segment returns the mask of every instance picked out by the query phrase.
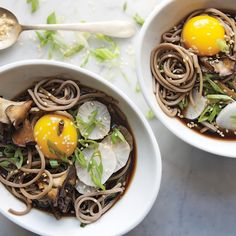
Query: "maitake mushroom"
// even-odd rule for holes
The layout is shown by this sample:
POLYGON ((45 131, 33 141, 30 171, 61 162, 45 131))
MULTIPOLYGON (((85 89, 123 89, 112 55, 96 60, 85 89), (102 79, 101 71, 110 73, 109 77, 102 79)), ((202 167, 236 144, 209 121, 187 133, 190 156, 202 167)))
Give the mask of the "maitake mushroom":
POLYGON ((13 126, 17 129, 24 121, 28 115, 28 113, 32 105, 33 101, 28 101, 18 102, 7 100, 3 98, 0 98, 0 122, 2 123, 9 124, 13 124, 13 126))
POLYGON ((32 125, 28 119, 25 119, 22 127, 14 131, 12 135, 12 140, 14 144, 21 147, 25 147, 27 144, 32 143, 35 141, 34 138, 32 125))

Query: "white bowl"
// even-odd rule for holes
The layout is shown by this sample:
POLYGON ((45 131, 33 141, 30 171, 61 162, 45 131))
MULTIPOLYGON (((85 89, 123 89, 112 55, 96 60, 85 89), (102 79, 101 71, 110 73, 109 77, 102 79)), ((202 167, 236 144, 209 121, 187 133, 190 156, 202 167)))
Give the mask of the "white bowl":
POLYGON ((158 4, 157 6, 151 14, 146 20, 140 32, 136 56, 137 66, 137 72, 141 88, 145 98, 156 116, 167 128, 177 136, 186 142, 200 149, 223 156, 232 157, 236 158, 236 141, 229 141, 216 139, 204 136, 190 129, 177 119, 168 117, 159 106, 153 93, 152 80, 152 76, 150 68, 150 54, 153 49, 161 40, 161 35, 179 22, 185 17, 193 11, 199 9, 212 7, 220 9, 225 9, 236 10, 235 0, 193 0, 189 1, 183 0, 165 0, 158 4))
POLYGON ((122 92, 98 76, 92 73, 74 66, 63 63, 38 60, 29 61, 17 62, 0 68, 0 94, 5 97, 12 98, 28 87, 34 82, 44 77, 57 76, 59 75, 64 77, 78 80, 83 84, 103 91, 119 101, 119 106, 126 115, 129 123, 134 134, 137 146, 137 163, 134 175, 131 184, 122 198, 98 221, 83 228, 80 227, 79 221, 72 217, 63 218, 58 221, 51 215, 38 210, 33 209, 30 213, 24 216, 15 216, 7 212, 9 208, 22 210, 24 205, 9 193, 1 183, 0 186, 0 194, 1 198, 0 205, 0 212, 5 215, 8 219, 25 228, 40 235, 78 235, 82 236, 95 235, 120 235, 129 231, 142 221, 151 208, 157 196, 159 189, 161 177, 161 158, 158 145, 156 142, 154 135, 148 123, 142 114, 130 99, 122 92))

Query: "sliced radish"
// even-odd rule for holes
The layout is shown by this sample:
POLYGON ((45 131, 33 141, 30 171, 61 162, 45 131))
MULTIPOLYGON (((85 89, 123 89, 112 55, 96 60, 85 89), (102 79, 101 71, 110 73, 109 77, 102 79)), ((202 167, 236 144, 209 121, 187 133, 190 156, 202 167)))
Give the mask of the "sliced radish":
POLYGON ((232 102, 234 103, 229 104, 224 108, 222 110, 218 115, 216 119, 216 121, 217 125, 221 128, 232 130, 236 130, 236 102, 232 102))
POLYGON ((102 143, 107 145, 111 147, 111 148, 115 154, 115 155, 117 162, 116 167, 114 171, 115 172, 116 172, 125 166, 128 160, 130 153, 131 149, 130 146, 126 140, 121 141, 121 140, 118 139, 114 144, 112 141, 111 135, 108 135, 102 142, 102 143))
POLYGON ((77 116, 78 120, 78 124, 79 130, 82 136, 88 138, 88 139, 97 140, 104 138, 109 132, 110 131, 111 117, 107 108, 105 105, 97 101, 89 101, 80 106, 78 112, 77 116), (95 122, 90 122, 93 120, 95 122), (89 121, 91 125, 87 125, 89 124, 89 121), (96 122, 97 124, 94 123, 96 122))
MULTIPOLYGON (((110 146, 105 144, 100 143, 98 147, 99 152, 100 150, 103 168, 103 172, 102 176, 101 183, 104 184, 114 172, 117 164, 116 156, 110 146)), ((88 173, 88 168, 83 168, 78 164, 76 164, 77 175, 80 181, 81 181, 87 185, 90 186, 96 187, 96 186, 92 180, 89 171, 88 173)), ((95 151, 95 149, 91 148, 87 148, 82 151, 84 155, 86 161, 88 164, 92 156, 95 151)), ((97 157, 96 158, 97 164, 101 160, 97 157)))
POLYGON ((78 180, 77 184, 76 185, 76 190, 81 194, 85 194, 95 192, 97 191, 97 188, 90 186, 87 185, 82 182, 83 181, 78 180))
POLYGON ((193 106, 190 102, 187 107, 184 111, 183 113, 184 117, 190 120, 194 120, 198 118, 204 110, 207 104, 207 99, 198 93, 199 92, 195 89, 193 92, 193 98, 195 105, 193 106))

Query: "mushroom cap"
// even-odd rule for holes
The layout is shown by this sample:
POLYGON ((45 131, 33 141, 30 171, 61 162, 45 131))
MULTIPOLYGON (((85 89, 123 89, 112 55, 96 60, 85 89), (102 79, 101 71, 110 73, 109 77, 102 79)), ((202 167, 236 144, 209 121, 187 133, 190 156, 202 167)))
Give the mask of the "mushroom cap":
POLYGON ((35 142, 34 136, 33 133, 33 129, 31 124, 29 120, 27 119, 25 119, 22 127, 14 131, 12 135, 12 140, 15 145, 22 147, 24 147, 29 143, 35 142))

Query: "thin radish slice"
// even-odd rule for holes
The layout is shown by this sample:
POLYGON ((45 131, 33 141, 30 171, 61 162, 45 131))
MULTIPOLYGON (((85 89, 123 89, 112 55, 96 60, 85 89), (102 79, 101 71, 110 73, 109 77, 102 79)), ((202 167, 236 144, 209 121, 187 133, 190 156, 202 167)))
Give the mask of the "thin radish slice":
POLYGON ((94 140, 98 140, 103 138, 110 132, 111 117, 107 108, 105 105, 97 101, 90 101, 85 103, 79 107, 77 117, 77 122, 79 129, 80 132, 83 137, 94 140))
POLYGON ((234 130, 235 132, 236 128, 236 102, 232 102, 234 103, 229 104, 221 110, 221 111, 218 115, 216 119, 216 122, 219 127, 225 129, 234 130))
MULTIPOLYGON (((114 172, 117 164, 116 156, 110 146, 105 144, 100 143, 98 147, 99 152, 100 150, 103 168, 103 172, 101 180, 101 183, 104 184, 114 172)), ((76 164, 76 169, 79 180, 86 184, 86 185, 96 187, 96 186, 92 180, 89 171, 88 173, 88 168, 83 168, 78 164, 76 164)), ((87 148, 82 151, 84 155, 84 158, 88 164, 93 154, 96 150, 93 148, 87 148)), ((101 160, 97 157, 95 157, 98 164, 101 160)))
POLYGON ((194 120, 198 118, 204 110, 207 105, 207 99, 198 93, 199 92, 195 89, 193 92, 193 98, 195 105, 192 105, 190 102, 189 104, 186 109, 185 109, 183 113, 184 117, 190 120, 194 120))
POLYGON ((111 136, 112 135, 108 135, 102 142, 102 143, 107 145, 111 147, 111 148, 115 154, 116 160, 117 160, 117 164, 114 172, 116 172, 125 166, 128 160, 131 150, 130 146, 126 140, 124 140, 122 141, 117 139, 116 142, 113 142, 111 136))
POLYGON ((90 186, 87 185, 82 182, 83 181, 78 180, 77 184, 76 185, 76 190, 81 194, 85 194, 95 192, 97 191, 97 188, 90 186))

